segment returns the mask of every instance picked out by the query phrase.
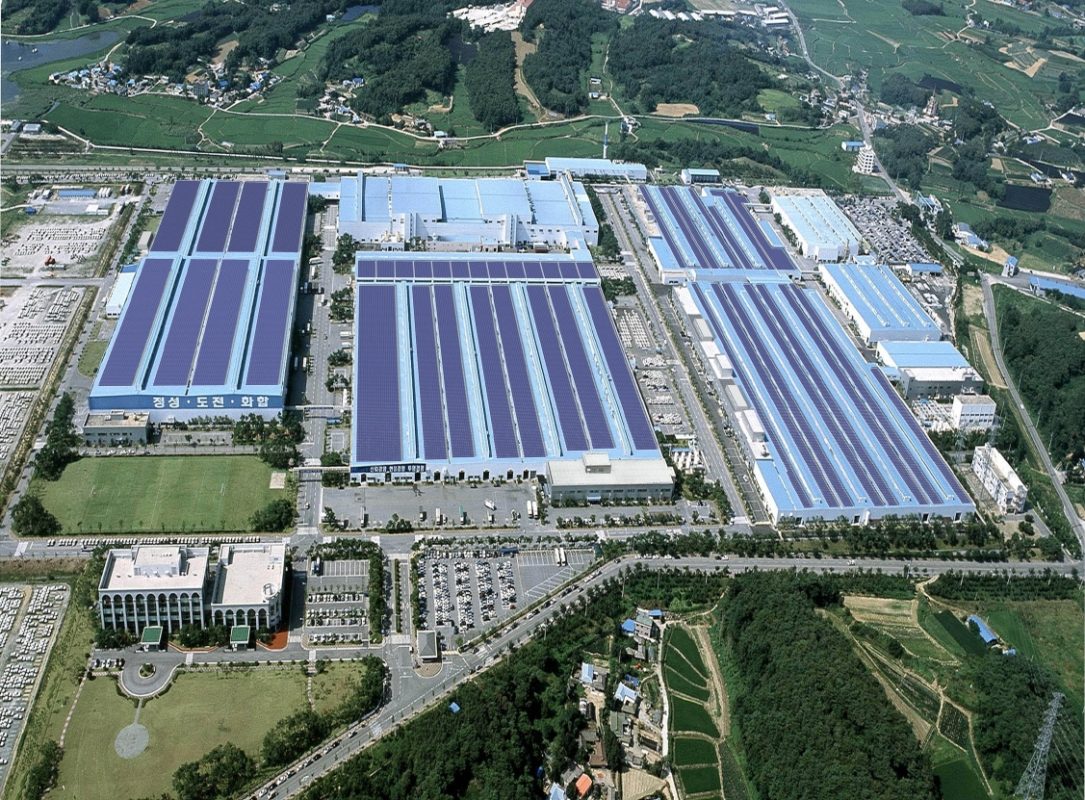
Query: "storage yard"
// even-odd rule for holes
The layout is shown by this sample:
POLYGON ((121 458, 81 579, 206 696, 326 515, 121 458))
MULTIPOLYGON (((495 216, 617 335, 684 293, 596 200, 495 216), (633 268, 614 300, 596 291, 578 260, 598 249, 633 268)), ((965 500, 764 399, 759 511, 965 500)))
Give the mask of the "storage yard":
POLYGON ((32 223, 24 223, 4 239, 2 266, 5 277, 60 274, 67 276, 79 276, 91 274, 95 258, 116 218, 77 218, 37 214, 32 223))
POLYGON ((711 332, 699 342, 707 362, 720 383, 750 466, 774 522, 845 518, 857 523, 892 515, 960 519, 974 511, 973 502, 886 378, 862 358, 816 293, 785 282, 753 279, 742 283, 696 283, 676 291, 696 330, 711 332))
POLYGON ((771 270, 797 276, 799 271, 766 219, 759 219, 750 211, 748 198, 736 191, 715 189, 702 192, 694 188, 643 186, 639 191, 643 214, 648 222, 647 231, 649 247, 657 263, 662 283, 678 283, 694 272, 696 278, 710 278, 718 272, 737 270, 771 270))
POLYGON ((156 421, 233 413, 275 414, 282 407, 307 199, 305 183, 209 181, 177 181, 148 256, 143 260, 88 400, 92 410, 149 410, 156 421))
POLYGON ((631 459, 662 463, 654 433, 616 333, 591 262, 575 255, 445 254, 360 254, 357 263, 357 341, 368 343, 358 349, 355 368, 353 476, 376 480, 528 478, 542 472, 548 460, 575 459, 587 451, 606 454, 616 463, 631 459))
POLYGON ((0 584, 0 788, 5 782, 28 711, 68 602, 69 588, 63 584, 33 586, 0 584))

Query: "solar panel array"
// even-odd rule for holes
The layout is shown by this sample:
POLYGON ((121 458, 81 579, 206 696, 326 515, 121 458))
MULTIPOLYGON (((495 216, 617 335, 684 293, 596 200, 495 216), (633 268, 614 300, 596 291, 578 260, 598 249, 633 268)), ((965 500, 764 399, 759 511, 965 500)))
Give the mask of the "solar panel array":
POLYGON ((640 187, 641 195, 661 232, 664 242, 683 268, 705 270, 756 270, 767 269, 794 272, 796 268, 786 250, 770 242, 750 212, 743 195, 731 190, 714 190, 705 196, 692 187, 661 187, 645 185, 640 187))
POLYGON ((193 398, 249 391, 282 394, 307 198, 306 184, 226 181, 177 181, 147 259, 140 265, 133 289, 111 341, 91 397, 92 407, 147 407, 147 397, 173 399, 172 408, 198 407, 193 398))
POLYGON ((722 350, 733 364, 737 383, 762 421, 770 445, 778 495, 773 498, 782 516, 833 518, 873 510, 881 515, 935 513, 950 516, 973 509, 965 490, 881 372, 864 361, 823 303, 810 291, 785 283, 693 283, 691 289, 722 350))
POLYGON ((478 259, 473 257, 443 262, 420 257, 359 258, 358 271, 368 276, 357 284, 357 336, 354 463, 365 466, 425 462, 432 465, 498 460, 536 463, 592 450, 617 456, 658 452, 656 438, 618 338, 596 276, 580 269, 587 263, 533 257, 478 259), (400 398, 410 396, 414 407, 403 407, 400 398), (561 274, 576 275, 574 280, 561 280, 561 274))

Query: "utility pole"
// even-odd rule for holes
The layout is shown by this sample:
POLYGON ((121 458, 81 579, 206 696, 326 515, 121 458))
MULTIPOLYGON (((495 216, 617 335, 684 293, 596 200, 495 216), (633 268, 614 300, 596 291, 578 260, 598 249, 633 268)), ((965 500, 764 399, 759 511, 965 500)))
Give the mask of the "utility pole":
POLYGON ((1049 705, 1035 743, 1033 753, 1013 795, 1020 800, 1043 800, 1044 796, 1048 756, 1060 706, 1064 696, 1061 692, 1055 692, 1049 705))

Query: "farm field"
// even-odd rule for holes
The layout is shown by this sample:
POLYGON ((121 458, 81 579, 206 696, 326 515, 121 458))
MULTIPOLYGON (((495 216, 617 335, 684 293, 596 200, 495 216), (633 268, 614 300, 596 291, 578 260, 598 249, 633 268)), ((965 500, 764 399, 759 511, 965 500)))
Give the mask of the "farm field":
POLYGON ((671 702, 673 717, 672 727, 676 732, 687 731, 704 734, 710 737, 719 738, 719 731, 708 712, 703 706, 679 697, 672 697, 671 702))
POLYGON ((77 702, 67 736, 65 754, 61 762, 57 788, 49 796, 66 800, 110 800, 120 797, 141 797, 169 791, 172 774, 181 764, 197 759, 215 746, 230 742, 256 757, 264 735, 279 720, 305 705, 305 680, 296 669, 278 671, 248 670, 238 674, 200 673, 180 674, 164 696, 145 702, 137 721, 148 729, 149 739, 146 751, 134 758, 122 759, 113 748, 116 734, 135 719, 136 703, 120 694, 113 679, 101 678, 87 682, 77 702))
POLYGON ((716 758, 716 750, 713 744, 703 739, 680 736, 675 736, 673 740, 673 761, 679 767, 714 763, 716 758))
POLYGON ((183 531, 248 531, 251 514, 272 500, 284 496, 283 490, 269 490, 271 468, 253 456, 186 456, 156 457, 116 456, 82 459, 68 466, 57 482, 35 480, 32 487, 40 494, 43 504, 60 520, 66 534, 97 533, 183 531))

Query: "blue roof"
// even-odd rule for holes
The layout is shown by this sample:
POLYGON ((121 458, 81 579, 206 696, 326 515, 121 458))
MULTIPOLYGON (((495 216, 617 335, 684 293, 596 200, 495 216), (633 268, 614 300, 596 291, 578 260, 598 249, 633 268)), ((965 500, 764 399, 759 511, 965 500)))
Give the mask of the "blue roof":
POLYGON ((999 637, 990 629, 985 621, 977 615, 974 614, 967 617, 967 621, 976 625, 979 634, 986 644, 991 644, 998 641, 999 637))
POLYGON ((552 173, 567 171, 574 175, 609 177, 626 177, 634 180, 643 181, 647 179, 647 169, 644 164, 620 162, 600 158, 546 157, 545 163, 548 170, 552 173))
POLYGON ((449 703, 449 708, 452 713, 457 714, 460 712, 461 708, 458 703, 454 702, 449 703))
POLYGON ((878 353, 887 366, 897 369, 938 368, 967 368, 971 365, 951 342, 942 340, 921 342, 907 341, 887 341, 878 343, 878 353))
POLYGON ((203 415, 234 410, 244 413, 282 408, 307 194, 305 183, 248 181, 177 181, 147 257, 138 265, 136 279, 104 358, 89 399, 90 409, 161 409, 161 416, 203 415))
POLYGON ((550 791, 548 796, 549 800, 567 800, 567 795, 563 788, 557 783, 553 783, 551 786, 550 791))
POLYGON ((634 620, 630 618, 625 619, 621 626, 622 631, 630 634, 635 632, 636 628, 636 624, 634 620))
POLYGON ((619 683, 616 688, 614 696, 614 699, 624 702, 635 702, 638 696, 636 691, 623 683, 619 683))
POLYGON ((663 614, 661 609, 649 609, 646 613, 651 617, 655 619, 662 618, 663 614))
POLYGON ((754 461, 755 474, 776 517, 798 519, 899 516, 927 513, 950 517, 975 511, 971 499, 879 368, 866 362, 817 293, 792 283, 768 283, 752 279, 744 281, 690 284, 692 299, 711 329, 720 352, 730 361, 738 389, 764 429, 764 449, 754 461))
POLYGON ((619 458, 659 458, 658 444, 601 291, 598 274, 585 253, 423 253, 409 252, 360 252, 357 257, 357 341, 370 344, 357 350, 354 387, 355 433, 352 464, 356 472, 384 472, 388 464, 423 465, 404 471, 427 471, 452 467, 500 470, 544 469, 548 461, 579 458, 588 450, 619 458))
POLYGON ((933 274, 941 274, 943 271, 943 266, 939 263, 911 263, 907 265, 909 270, 914 273, 933 274))
POLYGON ((1037 289, 1055 291, 1079 298, 1085 299, 1085 285, 1073 281, 1048 278, 1040 276, 1031 275, 1029 279, 1030 286, 1037 289))
POLYGON ((580 679, 581 683, 590 684, 593 682, 595 673, 593 665, 585 662, 581 666, 580 679))
POLYGON ((869 329, 871 341, 880 341, 886 339, 941 339, 941 331, 938 326, 889 268, 883 265, 823 264, 820 269, 827 284, 834 285, 844 297, 856 319, 869 329))
POLYGON ((91 199, 97 196, 96 190, 88 188, 63 188, 58 190, 58 197, 66 199, 91 199))

